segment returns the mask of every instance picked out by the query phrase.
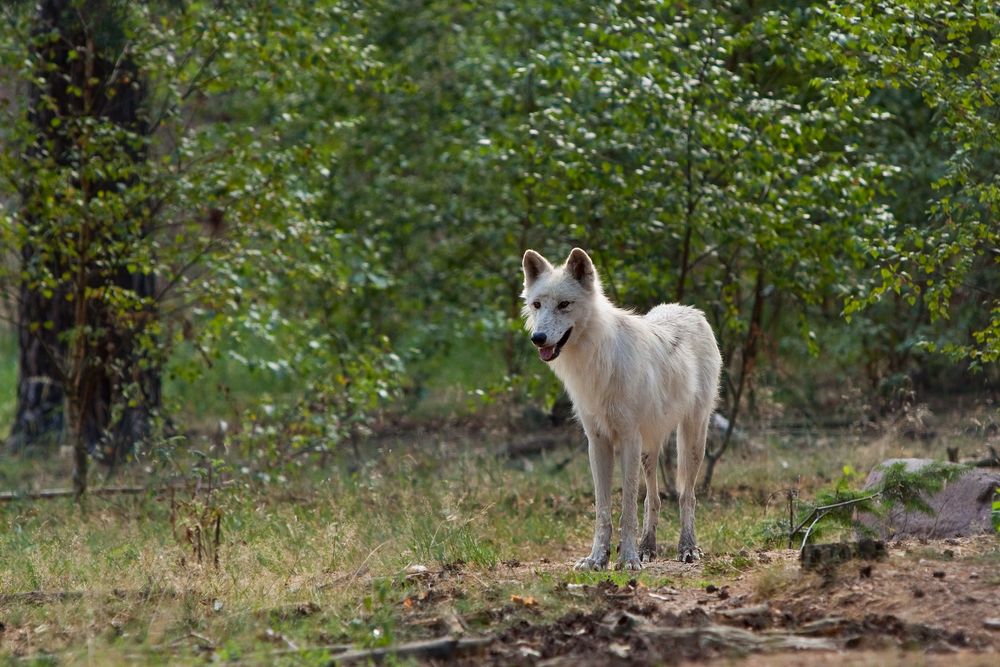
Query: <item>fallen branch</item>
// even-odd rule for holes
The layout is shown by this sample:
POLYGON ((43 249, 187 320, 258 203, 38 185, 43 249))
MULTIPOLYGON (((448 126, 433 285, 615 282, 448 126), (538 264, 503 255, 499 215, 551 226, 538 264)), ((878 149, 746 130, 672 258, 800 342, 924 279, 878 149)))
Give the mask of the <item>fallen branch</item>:
MULTIPOLYGON (((719 624, 713 624, 684 628, 665 627, 652 623, 644 617, 635 615, 625 611, 615 611, 606 616, 602 623, 612 635, 641 636, 665 639, 675 646, 697 646, 700 652, 706 649, 740 653, 792 650, 837 650, 841 644, 830 638, 801 636, 794 633, 779 630, 758 632, 719 624)), ((730 618, 738 617, 768 609, 767 604, 738 610, 730 610, 730 618)))
POLYGON ((972 466, 977 467, 1000 467, 1000 454, 994 446, 987 445, 987 449, 989 453, 986 457, 971 463, 972 466))
POLYGON ((167 589, 161 590, 138 589, 134 590, 118 589, 110 590, 86 591, 43 591, 39 590, 18 592, 0 593, 0 604, 22 604, 43 605, 67 601, 82 599, 86 597, 94 598, 99 597, 113 597, 119 599, 138 599, 143 600, 153 597, 162 597, 175 598, 181 594, 176 591, 167 589))
POLYGON ((82 599, 84 595, 81 591, 28 591, 27 592, 7 593, 0 594, 0 604, 24 603, 35 605, 42 605, 70 600, 75 600, 82 599))
POLYGON ((571 438, 567 437, 565 433, 559 432, 555 433, 541 433, 528 435, 509 443, 506 449, 502 454, 512 458, 531 456, 539 454, 563 447, 572 442, 571 438))
MULTIPOLYGON (((72 489, 48 489, 37 491, 0 491, 0 502, 10 502, 20 500, 38 500, 62 498, 76 498, 76 491, 72 489)), ((111 487, 104 487, 87 490, 87 496, 136 495, 146 493, 149 489, 143 486, 115 486, 111 487)))
POLYGON ((715 612, 719 615, 729 619, 737 619, 770 613, 770 605, 766 602, 762 604, 751 606, 732 609, 727 609, 715 612))
POLYGON ((701 647, 715 649, 726 652, 748 653, 753 652, 817 650, 824 651, 837 650, 842 644, 829 638, 801 636, 789 632, 777 631, 756 632, 724 625, 709 625, 692 628, 650 628, 649 633, 655 636, 667 637, 677 642, 690 641, 701 647))
MULTIPOLYGON (((203 490, 211 491, 229 487, 237 482, 232 479, 227 479, 212 486, 210 481, 209 487, 202 487, 200 480, 188 480, 180 478, 150 486, 108 486, 97 488, 87 488, 86 496, 141 495, 147 493, 159 494, 180 490, 189 490, 192 494, 199 493, 203 490)), ((43 500, 69 497, 76 498, 76 491, 72 489, 45 489, 37 491, 0 491, 0 503, 22 500, 43 500)))
POLYGON ((350 650, 332 657, 330 665, 336 665, 359 662, 380 662, 390 657, 401 659, 411 658, 416 659, 448 659, 478 651, 495 642, 493 637, 459 639, 447 636, 434 639, 373 649, 361 650, 350 650))

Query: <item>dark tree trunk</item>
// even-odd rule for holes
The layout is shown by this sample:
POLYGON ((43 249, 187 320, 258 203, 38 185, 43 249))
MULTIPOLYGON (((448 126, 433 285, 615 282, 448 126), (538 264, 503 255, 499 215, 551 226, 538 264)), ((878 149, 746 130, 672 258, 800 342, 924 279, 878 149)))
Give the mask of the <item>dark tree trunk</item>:
MULTIPOLYGON (((47 451, 60 442, 65 422, 63 410, 64 392, 57 360, 64 351, 64 346, 58 339, 58 332, 67 329, 70 321, 64 299, 45 298, 40 291, 31 289, 27 284, 21 283, 18 305, 19 371, 15 419, 7 442, 10 449, 15 452, 47 451), (43 326, 46 321, 54 323, 51 328, 43 326)), ((24 264, 35 260, 31 247, 25 247, 21 257, 24 264)))
MULTIPOLYGON (((18 405, 9 443, 16 451, 46 450, 69 429, 97 459, 111 465, 123 460, 149 431, 150 416, 160 403, 159 367, 141 348, 138 337, 145 323, 158 316, 154 305, 124 321, 98 300, 66 299, 83 284, 91 288, 112 285, 128 289, 139 297, 155 297, 155 275, 125 271, 123 263, 113 252, 130 238, 113 239, 114 226, 75 232, 91 261, 74 265, 45 244, 48 237, 60 233, 57 221, 45 220, 34 183, 27 183, 22 191, 23 220, 29 240, 22 250, 23 267, 39 261, 52 276, 76 275, 47 293, 31 280, 22 282, 18 312, 19 356, 18 405), (65 333, 81 321, 101 336, 74 350, 68 349, 65 333), (83 381, 69 376, 82 351, 87 370, 83 381), (127 387, 133 399, 116 412, 127 387), (66 402, 76 396, 76 409, 65 412, 66 402), (77 424, 69 424, 63 415, 75 417, 77 424)), ((45 156, 61 169, 75 168, 77 137, 69 120, 89 116, 144 136, 149 132, 142 113, 144 94, 135 64, 127 52, 119 18, 122 4, 111 0, 92 0, 81 3, 64 0, 43 0, 38 6, 36 34, 57 36, 37 43, 36 52, 44 66, 31 86, 29 115, 37 134, 27 157, 41 161, 45 156)), ((120 191, 134 183, 117 181, 79 183, 89 198, 120 191)), ((143 146, 127 148, 129 159, 142 163, 146 158, 143 146)))
POLYGON ((736 383, 729 415, 729 423, 718 446, 714 448, 708 447, 705 454, 705 470, 703 479, 699 489, 699 493, 706 493, 711 485, 715 467, 730 445, 739 413, 744 390, 755 370, 759 343, 762 331, 761 326, 763 316, 765 277, 765 269, 759 265, 756 274, 753 303, 748 330, 741 349, 739 377, 736 383))

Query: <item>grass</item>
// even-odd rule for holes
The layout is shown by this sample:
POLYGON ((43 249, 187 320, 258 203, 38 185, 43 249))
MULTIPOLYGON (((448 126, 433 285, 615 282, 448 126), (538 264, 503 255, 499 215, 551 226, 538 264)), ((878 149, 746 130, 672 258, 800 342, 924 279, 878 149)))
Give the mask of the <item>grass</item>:
MULTIPOLYGON (((552 513, 547 499, 583 482, 578 470, 542 480, 481 457, 459 457, 436 471, 432 459, 401 455, 373 462, 360 472, 336 474, 263 487, 247 481, 207 495, 177 494, 172 503, 167 497, 89 499, 85 512, 69 501, 10 503, 0 508, 5 529, 0 537, 0 592, 9 593, 36 591, 69 593, 65 600, 9 599, 4 603, 6 628, 0 646, 9 655, 57 653, 71 661, 87 655, 103 662, 129 662, 138 655, 153 660, 165 652, 171 660, 195 660, 202 650, 196 636, 211 638, 212 651, 221 656, 272 649, 274 632, 300 645, 385 642, 396 638, 400 607, 422 581, 407 579, 407 568, 418 564, 438 571, 446 565, 469 574, 472 589, 482 586, 475 579, 492 580, 503 559, 533 557, 567 538, 565 517, 552 513), (218 568, 211 560, 212 521, 204 521, 206 506, 222 515, 218 568), (197 533, 205 537, 201 563, 195 546, 197 533), (284 612, 302 608, 320 610, 306 614, 284 612)), ((570 525, 584 528, 586 509, 582 494, 570 525)))
MULTIPOLYGON (((92 661, 108 664, 142 661, 195 662, 210 654, 220 659, 267 655, 290 642, 300 647, 345 643, 367 646, 414 638, 427 631, 410 622, 415 615, 453 610, 474 625, 478 618, 541 619, 589 604, 566 594, 566 584, 628 583, 634 573, 578 573, 560 566, 586 550, 590 535, 592 499, 586 457, 581 454, 562 467, 565 451, 539 460, 530 472, 496 458, 489 447, 470 449, 453 443, 427 444, 420 452, 399 442, 352 473, 341 467, 267 485, 237 472, 227 488, 206 491, 88 500, 85 511, 70 501, 16 502, 0 506, 4 529, 0 539, 0 580, 6 629, 0 637, 0 656, 57 656, 61 662, 92 661), (509 576, 514 563, 544 559, 556 564, 526 579, 509 576), (214 516, 221 516, 218 567, 214 566, 214 516), (61 593, 62 599, 10 595, 30 592, 61 593)), ((754 543, 752 524, 762 514, 752 501, 710 499, 701 504, 702 545, 709 554, 732 552, 754 543)), ((671 544, 678 531, 676 512, 664 511, 660 524, 660 541, 671 544)), ((25 473, 25 464, 9 459, 0 465, 9 481, 25 473)), ((637 579, 650 588, 677 583, 640 572, 637 579)), ((738 567, 738 557, 708 561, 726 570, 738 567)))
MULTIPOLYGON (((365 463, 308 472, 267 484, 233 466, 226 488, 134 497, 90 498, 84 511, 70 501, 16 502, 0 506, 4 529, 0 539, 0 590, 5 594, 0 656, 56 656, 60 662, 200 662, 206 657, 268 662, 277 649, 347 643, 368 647, 432 635, 430 621, 458 614, 472 629, 525 619, 535 623, 596 604, 567 590, 568 584, 625 586, 633 578, 648 587, 698 588, 740 575, 750 565, 749 550, 778 546, 759 526, 784 512, 782 501, 770 496, 784 485, 817 486, 823 479, 795 477, 779 461, 798 471, 860 451, 851 447, 774 448, 772 454, 742 461, 738 451, 720 466, 717 490, 699 502, 699 538, 707 557, 702 572, 687 581, 646 573, 576 573, 566 565, 588 549, 592 525, 592 491, 587 459, 581 449, 565 466, 565 450, 535 460, 531 470, 497 459, 493 442, 468 443, 448 439, 442 442, 382 442, 379 454, 365 463), (550 565, 513 575, 518 561, 550 565), (62 599, 10 595, 32 592, 63 593, 62 599), (214 516, 220 517, 221 540, 214 545, 214 516)), ((64 475, 68 461, 0 461, 0 478, 11 484, 20 478, 64 475)), ((666 502, 659 523, 659 542, 672 547, 679 529, 676 509, 666 502)), ((777 570, 760 581, 761 592, 781 586, 787 574, 777 570)))

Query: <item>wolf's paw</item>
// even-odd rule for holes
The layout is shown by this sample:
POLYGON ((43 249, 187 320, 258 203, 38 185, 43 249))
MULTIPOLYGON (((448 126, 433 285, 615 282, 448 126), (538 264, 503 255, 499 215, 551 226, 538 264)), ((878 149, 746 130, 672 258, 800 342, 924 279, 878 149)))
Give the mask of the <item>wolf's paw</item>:
POLYGON ((619 557, 614 568, 617 570, 632 571, 639 571, 643 569, 642 563, 637 554, 630 557, 619 557))
POLYGON ((699 547, 695 546, 683 546, 679 548, 678 555, 678 561, 686 563, 692 563, 701 559, 703 553, 699 547))
POLYGON ((638 548, 639 558, 641 562, 648 563, 654 561, 657 556, 657 546, 656 546, 655 537, 652 539, 644 538, 640 543, 638 548))
POLYGON ((574 569, 580 571, 592 571, 603 570, 607 567, 608 561, 607 557, 601 558, 597 558, 592 555, 581 559, 574 565, 574 569))

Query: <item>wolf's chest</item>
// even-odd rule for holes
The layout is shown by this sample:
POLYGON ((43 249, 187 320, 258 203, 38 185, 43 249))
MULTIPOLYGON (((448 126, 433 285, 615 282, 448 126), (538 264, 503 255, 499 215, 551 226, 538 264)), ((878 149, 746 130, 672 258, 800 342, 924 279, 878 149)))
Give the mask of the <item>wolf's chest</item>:
POLYGON ((626 395, 627 391, 608 376, 595 373, 572 373, 567 376, 560 375, 571 399, 576 413, 581 422, 590 430, 598 431, 609 436, 624 430, 634 421, 635 415, 631 414, 630 406, 634 406, 634 402, 626 395))

